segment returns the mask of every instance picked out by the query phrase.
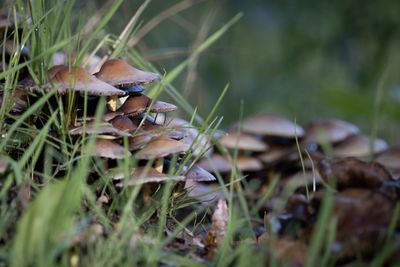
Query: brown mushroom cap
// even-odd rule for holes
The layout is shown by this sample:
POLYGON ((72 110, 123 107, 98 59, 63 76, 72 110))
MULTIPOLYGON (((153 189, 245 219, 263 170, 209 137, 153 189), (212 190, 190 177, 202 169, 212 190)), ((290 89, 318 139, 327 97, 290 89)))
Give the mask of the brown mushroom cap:
POLYGON ((225 173, 231 172, 232 168, 232 166, 228 159, 226 159, 222 156, 217 154, 213 154, 208 158, 204 158, 199 161, 197 165, 210 172, 214 172, 225 173))
POLYGON ((231 149, 235 149, 236 148, 241 150, 252 151, 264 151, 266 150, 268 146, 264 143, 255 137, 251 135, 243 133, 238 134, 237 132, 231 132, 226 135, 222 136, 219 141, 224 146, 231 149))
POLYGON ((97 124, 93 123, 95 122, 90 122, 85 125, 75 127, 69 130, 69 134, 72 135, 83 135, 84 131, 87 134, 104 134, 113 136, 118 137, 122 137, 126 136, 130 138, 131 134, 125 131, 119 129, 115 127, 111 124, 106 122, 97 124))
POLYGON ((140 135, 136 135, 133 137, 129 138, 129 150, 136 150, 141 149, 146 145, 152 140, 158 137, 157 135, 153 134, 138 134, 140 135))
POLYGON ((47 72, 47 76, 49 79, 53 79, 56 74, 60 71, 66 68, 66 65, 55 65, 50 68, 49 68, 47 72))
POLYGON ((270 136, 275 136, 291 138, 298 137, 302 137, 304 134, 304 129, 298 125, 297 125, 285 118, 277 115, 258 115, 248 119, 244 121, 242 125, 243 131, 248 133, 255 134, 270 136))
POLYGON ((114 86, 120 87, 124 87, 136 85, 141 85, 150 83, 158 79, 159 75, 156 73, 148 72, 137 69, 133 67, 124 61, 120 59, 112 59, 105 62, 102 66, 99 72, 96 74, 97 78, 105 82, 114 86))
POLYGON ((398 145, 390 148, 384 151, 378 155, 375 159, 376 161, 384 166, 385 166, 395 179, 399 179, 400 175, 400 146, 398 145))
POLYGON ((373 148, 371 152, 371 140, 369 137, 361 135, 354 135, 341 142, 336 146, 334 147, 333 154, 336 157, 366 157, 372 154, 378 153, 388 148, 388 144, 384 140, 380 139, 375 139, 373 142, 373 148))
POLYGON ((236 164, 239 171, 248 172, 254 171, 258 171, 262 170, 263 166, 261 162, 257 158, 248 156, 238 156, 236 160, 236 164))
MULTIPOLYGON (((101 121, 108 122, 109 122, 113 119, 121 115, 123 115, 123 113, 119 112, 110 112, 101 116, 101 121)), ((95 121, 96 117, 94 116, 88 116, 86 117, 81 117, 77 118, 77 122, 80 124, 84 123, 85 122, 91 122, 95 121)))
POLYGON ((178 153, 185 152, 189 149, 189 145, 183 143, 169 138, 162 137, 155 139, 151 140, 147 145, 135 154, 137 158, 149 160, 152 159, 162 158, 172 154, 178 153))
POLYGON ((375 159, 375 160, 383 165, 388 168, 400 169, 400 145, 396 145, 398 146, 394 146, 384 151, 378 155, 375 159))
MULTIPOLYGON (((227 173, 231 172, 233 166, 231 162, 227 159, 222 156, 217 154, 213 154, 209 159, 205 158, 199 161, 197 165, 201 167, 210 172, 216 171, 220 173, 227 173)), ((236 166, 239 171, 260 171, 263 167, 262 163, 256 158, 247 156, 238 156, 236 159, 236 166)))
POLYGON ((182 141, 189 145, 193 145, 192 146, 193 155, 197 156, 205 152, 205 155, 211 156, 213 151, 212 146, 210 139, 207 134, 201 132, 195 127, 190 125, 190 123, 182 119, 178 118, 175 118, 167 123, 167 127, 174 128, 181 132, 185 136, 182 141))
POLYGON ((215 181, 216 179, 213 175, 206 170, 201 167, 197 165, 193 165, 187 172, 186 175, 186 179, 192 180, 200 182, 211 181, 215 181))
POLYGON ((118 89, 98 79, 94 76, 89 74, 87 71, 82 68, 76 67, 71 67, 71 69, 67 66, 60 67, 54 66, 50 71, 49 78, 54 85, 57 89, 60 94, 65 94, 68 90, 72 90, 77 91, 82 93, 86 92, 90 95, 108 96, 117 95, 125 95, 124 91, 118 89))
POLYGON ((162 125, 158 125, 149 123, 144 123, 141 128, 137 131, 134 137, 130 138, 129 139, 129 149, 132 150, 136 150, 142 148, 153 139, 161 137, 166 137, 177 140, 180 140, 182 136, 178 132, 173 129, 163 127, 162 125))
POLYGON ((98 139, 93 150, 91 153, 92 156, 96 156, 101 157, 113 159, 120 159, 124 158, 126 153, 129 157, 132 154, 128 151, 125 151, 124 147, 123 147, 116 143, 111 140, 103 139, 98 139))
MULTIPOLYGON (((185 176, 173 176, 159 172, 153 168, 139 167, 131 170, 129 174, 130 175, 128 180, 126 183, 123 181, 117 184, 118 187, 122 187, 125 185, 131 186, 136 185, 148 183, 160 182, 169 181, 181 181, 185 180, 185 176)), ((115 175, 114 174, 113 179, 116 180, 120 180, 124 179, 124 173, 119 173, 115 175)))
POLYGON ((285 157, 287 157, 294 151, 292 147, 291 147, 271 146, 267 151, 258 156, 259 159, 263 162, 267 164, 271 164, 280 160, 284 158, 285 157))
POLYGON ((152 99, 144 95, 138 95, 136 96, 132 96, 128 97, 124 103, 117 111, 122 113, 128 115, 134 116, 139 114, 140 113, 149 111, 151 112, 160 113, 173 111, 177 109, 175 105, 167 103, 162 101, 157 101, 159 100, 154 101, 152 105, 151 106, 152 99), (148 110, 148 109, 151 104, 150 110, 148 110))
MULTIPOLYGON (((350 188, 336 194, 333 203, 333 210, 332 215, 337 219, 336 234, 336 242, 340 248, 338 258, 358 257, 361 255, 371 255, 371 253, 384 244, 384 238, 379 238, 387 235, 388 227, 392 219, 394 211, 394 206, 388 198, 378 192, 367 189, 360 189, 350 188)), ((323 199, 323 194, 320 194, 320 198, 323 199)))
POLYGON ((110 121, 110 122, 113 126, 114 127, 122 131, 131 133, 135 131, 137 128, 137 127, 128 116, 119 115, 117 116, 111 120, 110 121))
POLYGON ((350 187, 367 188, 379 188, 386 182, 392 180, 390 173, 380 164, 376 162, 366 162, 353 158, 347 158, 331 161, 323 160, 318 163, 318 170, 321 176, 325 181, 330 182, 334 181, 336 184, 339 190, 350 187))
POLYGON ((358 134, 360 131, 358 127, 354 125, 344 121, 337 119, 324 119, 313 122, 306 126, 305 131, 306 131, 305 138, 305 143, 319 143, 322 141, 326 141, 332 143, 336 143, 342 141, 352 135, 358 134))
POLYGON ((282 188, 289 189, 293 189, 294 193, 295 189, 300 188, 312 185, 315 181, 315 184, 321 184, 322 180, 322 179, 317 169, 313 172, 314 171, 307 171, 304 173, 301 171, 291 175, 287 177, 284 178, 286 179, 279 180, 279 182, 282 186, 282 188))

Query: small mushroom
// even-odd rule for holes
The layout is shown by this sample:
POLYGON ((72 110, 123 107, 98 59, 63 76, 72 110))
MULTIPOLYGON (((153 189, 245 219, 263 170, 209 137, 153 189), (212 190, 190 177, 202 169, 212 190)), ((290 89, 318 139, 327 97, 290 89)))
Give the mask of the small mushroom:
POLYGON ((262 164, 257 158, 248 156, 238 156, 236 160, 236 164, 239 171, 246 172, 251 172, 258 171, 262 170, 263 166, 262 164))
POLYGON ((388 144, 383 140, 378 138, 378 139, 373 140, 372 145, 372 151, 371 148, 371 140, 369 137, 362 135, 354 135, 341 142, 336 146, 334 147, 333 154, 336 157, 357 157, 361 158, 363 157, 367 157, 373 154, 381 152, 388 148, 388 144))
POLYGON ((87 134, 94 134, 105 135, 110 136, 111 139, 122 137, 127 136, 125 137, 130 137, 131 135, 130 133, 115 127, 110 123, 105 122, 103 123, 95 124, 92 122, 90 122, 85 125, 80 126, 72 128, 69 130, 69 134, 72 135, 83 135, 84 131, 87 134))
POLYGON ((124 88, 136 85, 141 85, 148 84, 158 79, 159 75, 155 73, 143 71, 135 68, 123 60, 119 59, 112 59, 105 62, 102 66, 100 70, 95 76, 105 82, 119 88, 124 88))
POLYGON ((188 145, 178 141, 168 138, 163 137, 152 140, 148 143, 144 148, 138 151, 135 155, 137 158, 149 160, 153 159, 162 158, 172 154, 178 153, 185 152, 189 149, 188 145))
MULTIPOLYGON (((340 259, 346 259, 363 256, 370 256, 382 246, 388 231, 388 227, 392 219, 394 211, 394 204, 386 197, 378 192, 367 189, 349 188, 335 195, 333 202, 333 210, 332 215, 337 221, 335 240, 335 244, 333 252, 340 259)), ((314 196, 313 201, 322 201, 323 197, 323 192, 318 192, 314 196)))
POLYGON ((331 118, 333 119, 323 119, 315 121, 311 123, 305 127, 305 138, 304 143, 313 143, 318 144, 322 141, 328 142, 333 144, 344 140, 352 135, 358 134, 360 131, 358 127, 354 125, 344 121, 337 119, 331 118))
POLYGON ((137 127, 128 116, 119 115, 117 116, 111 120, 110 121, 110 122, 113 126, 114 127, 122 131, 130 133, 134 132, 137 128, 137 127))
MULTIPOLYGON (((233 163, 229 160, 218 154, 214 154, 210 157, 201 159, 197 165, 201 167, 210 172, 218 172, 224 174, 231 172, 233 167, 233 163)), ((236 159, 236 166, 239 171, 248 172, 258 171, 263 168, 262 164, 257 158, 246 156, 238 156, 236 159)))
MULTIPOLYGON (((214 181, 216 180, 215 176, 214 176, 206 170, 197 165, 193 165, 187 172, 186 175, 186 179, 193 180, 199 182, 207 182, 214 181)), ((185 172, 185 167, 184 170, 185 172)))
POLYGON ((96 156, 105 158, 114 159, 122 159, 126 156, 124 155, 131 156, 131 154, 129 151, 125 151, 124 147, 123 147, 116 143, 111 140, 103 139, 98 139, 93 150, 91 153, 92 156, 96 156))
POLYGON ((128 140, 129 142, 129 150, 136 150, 141 149, 146 145, 152 140, 158 137, 157 135, 153 134, 140 134, 129 138, 128 140))
POLYGON ((268 146, 264 143, 259 140, 255 137, 251 135, 243 133, 239 134, 235 132, 231 132, 226 135, 222 136, 219 140, 222 145, 228 148, 233 149, 237 148, 238 149, 248 151, 254 151, 258 152, 266 150, 268 146))
POLYGON ((178 118, 174 118, 166 124, 168 128, 174 128, 181 132, 185 136, 182 141, 187 144, 192 146, 193 155, 198 156, 204 153, 206 156, 211 156, 213 151, 211 142, 208 134, 200 132, 197 128, 193 126, 188 122, 182 119, 178 118))
POLYGON ((389 148, 378 155, 374 160, 386 167, 393 176, 394 178, 398 179, 400 176, 400 146, 398 145, 389 148))
MULTIPOLYGON (((129 174, 129 177, 127 181, 122 181, 116 184, 118 187, 122 187, 125 185, 131 186, 148 183, 171 181, 181 181, 185 180, 185 176, 173 176, 166 174, 160 172, 153 168, 142 167, 138 167, 131 170, 129 174)), ((124 173, 118 173, 113 176, 113 180, 124 180, 124 173)))
POLYGON ((296 151, 291 147, 274 146, 270 146, 268 150, 265 152, 259 155, 258 158, 263 162, 267 164, 272 164, 276 162, 281 160, 281 159, 289 157, 289 155, 296 151))
POLYGON ((326 182, 334 181, 336 184, 339 190, 350 187, 365 188, 379 188, 386 182, 392 180, 390 173, 380 164, 376 162, 366 162, 353 158, 347 158, 345 159, 340 159, 331 161, 323 160, 318 163, 318 169, 321 176, 326 182))
POLYGON ((147 111, 151 112, 160 113, 173 111, 177 109, 175 105, 160 101, 157 100, 152 103, 152 99, 144 95, 139 95, 137 96, 130 96, 124 103, 117 111, 130 116, 136 116, 140 113, 147 112, 147 111))
MULTIPOLYGON (((144 89, 142 85, 150 83, 158 79, 159 75, 155 73, 143 71, 135 68, 130 65, 126 62, 120 59, 112 59, 105 62, 102 66, 100 70, 96 75, 98 78, 112 85, 122 89, 129 95, 135 95, 142 92, 144 89)), ((110 97, 108 103, 109 108, 113 111, 116 110, 117 106, 116 107, 117 97, 110 97)))
POLYGON ((268 136, 274 136, 290 138, 298 137, 302 137, 304 134, 304 129, 298 125, 294 123, 283 117, 276 115, 258 115, 245 120, 242 125, 243 132, 259 135, 268 136))
POLYGON ((104 96, 119 95, 125 95, 124 91, 118 89, 98 79, 94 76, 89 74, 87 71, 82 68, 76 67, 71 67, 66 66, 62 67, 52 67, 55 69, 55 73, 50 73, 50 77, 51 82, 57 89, 60 94, 65 94, 69 90, 79 91, 77 92, 83 93, 87 92, 88 95, 104 96))
POLYGON ((209 158, 204 158, 199 161, 197 165, 208 171, 213 173, 218 172, 222 174, 231 172, 232 168, 232 166, 230 162, 222 156, 217 154, 212 154, 214 155, 209 156, 209 158))

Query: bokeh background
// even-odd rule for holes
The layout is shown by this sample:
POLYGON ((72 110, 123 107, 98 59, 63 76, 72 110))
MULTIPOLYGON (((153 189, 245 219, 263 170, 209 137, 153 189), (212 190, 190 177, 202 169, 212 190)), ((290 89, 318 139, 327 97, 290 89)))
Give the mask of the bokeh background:
MULTIPOLYGON (((335 1, 315 0, 254 0, 250 1, 238 0, 152 0, 140 18, 139 24, 144 26, 163 17, 156 26, 142 36, 134 48, 138 50, 159 70, 168 72, 190 55, 195 47, 199 46, 209 35, 217 30, 239 12, 244 15, 228 32, 203 54, 191 63, 188 69, 175 82, 175 86, 193 105, 197 106, 201 115, 206 116, 227 82, 230 88, 218 110, 218 114, 222 115, 226 126, 239 119, 242 105, 245 117, 258 113, 278 113, 302 123, 321 117, 336 117, 358 124, 364 132, 370 132, 375 121, 378 126, 378 135, 393 143, 400 143, 399 131, 400 111, 400 0, 377 1, 373 0, 339 0, 335 1)), ((107 31, 118 35, 143 1, 125 1, 108 25, 107 31)), ((97 11, 110 1, 77 1, 77 15, 80 9, 97 11)), ((87 12, 82 15, 87 19, 87 12)))

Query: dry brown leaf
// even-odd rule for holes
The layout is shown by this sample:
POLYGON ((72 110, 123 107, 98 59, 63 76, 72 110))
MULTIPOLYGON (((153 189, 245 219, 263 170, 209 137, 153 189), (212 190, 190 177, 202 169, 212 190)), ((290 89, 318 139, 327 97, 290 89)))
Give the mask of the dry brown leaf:
POLYGON ((219 200, 216 208, 212 216, 212 221, 211 226, 206 236, 206 238, 205 243, 210 247, 216 247, 222 244, 223 241, 225 236, 228 220, 228 209, 227 202, 224 200, 219 200))

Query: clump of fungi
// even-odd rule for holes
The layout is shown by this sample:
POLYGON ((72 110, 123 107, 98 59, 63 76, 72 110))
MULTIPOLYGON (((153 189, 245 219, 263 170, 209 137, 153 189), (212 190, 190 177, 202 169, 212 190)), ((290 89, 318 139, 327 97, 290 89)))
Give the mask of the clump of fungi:
MULTIPOLYGON (((272 197, 259 210, 261 217, 264 213, 270 228, 277 236, 277 240, 272 241, 270 235, 266 232, 259 237, 259 244, 267 244, 268 249, 278 256, 301 266, 305 264, 305 256, 322 202, 328 192, 333 192, 332 219, 336 219, 337 231, 331 253, 342 263, 349 262, 359 257, 366 259, 377 253, 387 239, 396 239, 395 235, 387 236, 396 204, 400 199, 400 164, 400 155, 398 146, 390 147, 384 140, 377 138, 373 140, 359 132, 359 128, 352 124, 338 119, 320 119, 307 124, 304 128, 279 115, 256 115, 232 127, 227 134, 221 136, 213 154, 202 159, 199 165, 212 173, 220 173, 228 182, 233 169, 231 163, 236 163, 235 169, 244 175, 243 185, 253 191, 246 197, 251 201, 258 198, 272 186, 270 181, 277 180, 272 197), (289 194, 289 198, 281 200, 283 194, 289 194), (256 180, 258 185, 254 188, 250 186, 256 180), (298 253, 290 253, 294 248, 298 253)), ((212 185, 196 183, 200 186, 209 186, 211 191, 216 189, 212 185)), ((223 195, 213 194, 223 199, 223 195)), ((395 227, 399 230, 398 222, 395 227)))
MULTIPOLYGON (((194 164, 192 160, 186 160, 184 164, 179 164, 191 148, 195 149, 193 142, 200 135, 208 141, 208 137, 202 135, 197 130, 191 129, 190 124, 180 118, 178 124, 172 120, 168 124, 160 124, 152 114, 166 113, 177 110, 177 106, 166 102, 152 99, 144 94, 145 86, 159 80, 159 74, 138 69, 121 59, 109 59, 102 64, 98 72, 92 74, 82 67, 67 65, 55 65, 48 69, 45 82, 38 85, 30 75, 19 80, 16 89, 12 93, 11 114, 20 115, 44 94, 50 93, 54 94, 49 100, 49 108, 44 108, 42 116, 33 120, 38 128, 43 127, 47 122, 45 118, 51 117, 51 112, 60 108, 60 102, 65 113, 65 126, 73 146, 79 143, 81 156, 89 155, 103 160, 103 166, 115 182, 117 187, 150 183, 157 183, 166 181, 205 180, 215 180, 214 176, 194 164), (127 175, 118 169, 118 160, 127 159, 134 163, 127 175), (94 148, 88 151, 83 149, 83 144, 92 137, 95 139, 94 148), (96 117, 97 109, 102 113, 96 117), (100 103, 106 104, 99 108, 100 103)), ((60 129, 52 129, 52 135, 57 138, 61 136, 60 129)))

